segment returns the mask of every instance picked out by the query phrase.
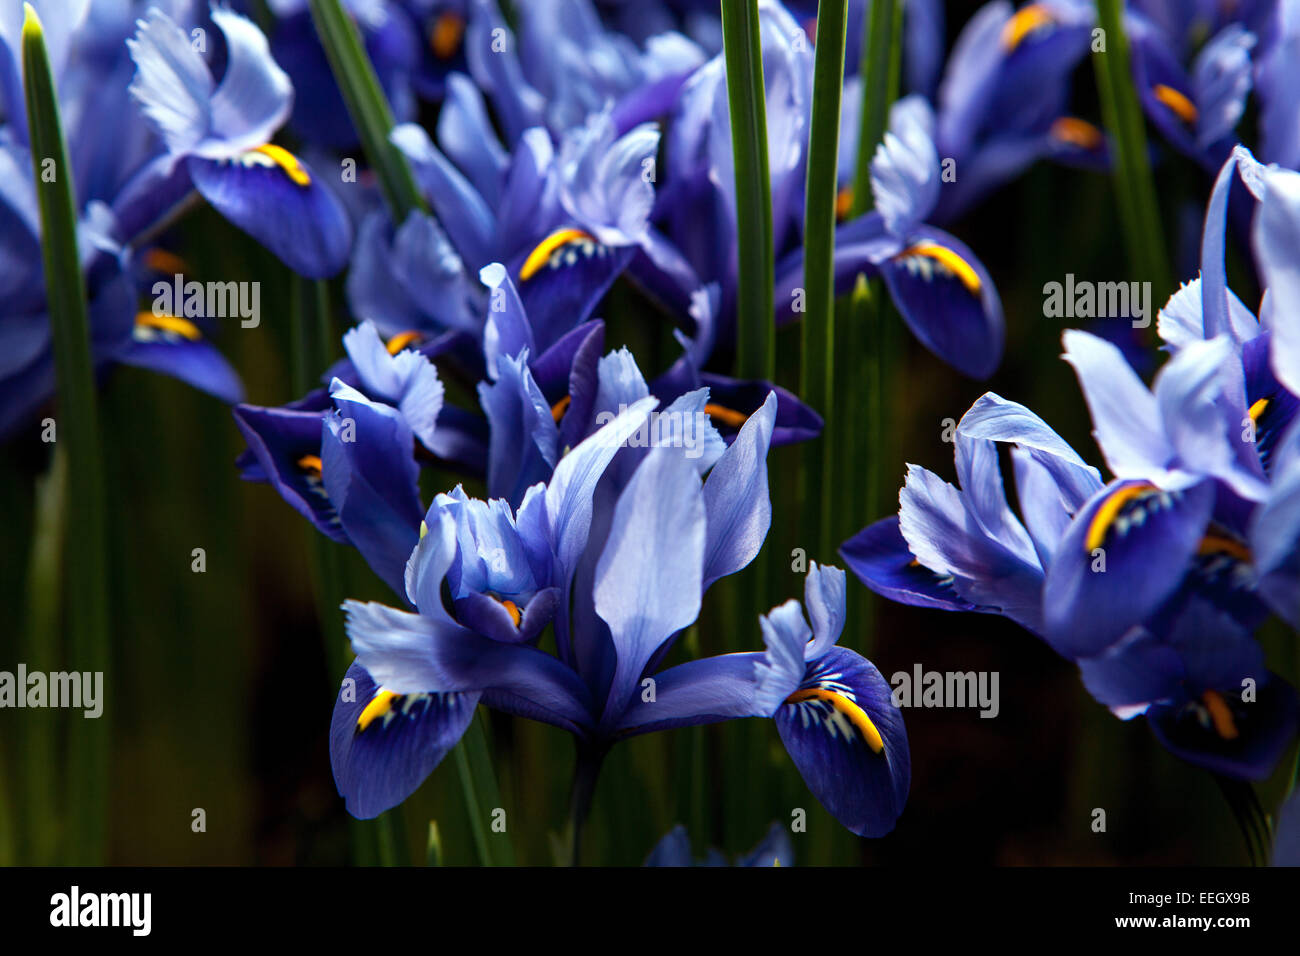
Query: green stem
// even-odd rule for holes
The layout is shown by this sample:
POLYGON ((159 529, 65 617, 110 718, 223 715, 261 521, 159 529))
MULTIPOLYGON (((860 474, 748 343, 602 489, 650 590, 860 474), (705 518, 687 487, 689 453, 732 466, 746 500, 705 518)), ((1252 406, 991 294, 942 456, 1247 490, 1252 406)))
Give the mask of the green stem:
POLYGON ((569 812, 570 866, 576 867, 580 865, 581 855, 581 838, 583 827, 589 813, 605 751, 579 742, 570 795, 569 812))
POLYGON ((1105 48, 1092 53, 1102 115, 1110 136, 1117 158, 1115 175, 1120 216, 1126 250, 1137 280, 1157 283, 1157 293, 1171 289, 1171 274, 1162 239, 1161 222, 1154 181, 1149 162, 1142 112, 1131 78, 1129 45, 1124 29, 1122 0, 1097 0, 1098 23, 1105 38, 1105 48))
POLYGON ((826 422, 821 441, 808 443, 804 465, 804 533, 814 536, 809 551, 821 562, 831 557, 825 552, 831 539, 832 499, 818 492, 834 464, 835 443, 830 440, 834 422, 835 384, 835 332, 834 265, 838 156, 847 24, 847 0, 821 0, 818 9, 813 96, 805 206, 804 277, 806 310, 801 323, 801 356, 800 379, 802 398, 819 408, 826 422))
POLYGON ((427 210, 405 157, 388 139, 394 125, 391 109, 354 25, 337 0, 309 0, 311 13, 321 42, 347 108, 395 221, 399 223, 414 209, 427 210))
POLYGON ((1214 778, 1230 807, 1242 833, 1248 857, 1252 866, 1266 866, 1271 852, 1272 841, 1271 826, 1252 785, 1247 782, 1215 774, 1214 778))
POLYGON ((722 22, 735 176, 738 261, 737 314, 737 374, 742 378, 771 380, 775 375, 774 268, 773 229, 768 159, 764 85, 757 0, 722 0, 722 22))
MULTIPOLYGON (((105 506, 92 353, 84 285, 78 254, 73 179, 41 23, 29 4, 22 32, 23 72, 34 175, 42 228, 42 256, 57 378, 58 440, 67 453, 67 529, 63 569, 77 596, 63 604, 70 659, 75 670, 108 675, 109 651, 105 506)), ((93 866, 105 862, 108 781, 109 709, 99 719, 76 718, 69 736, 67 788, 71 796, 69 860, 93 866)))
MULTIPOLYGON (((67 480, 67 455, 64 447, 56 443, 47 474, 36 481, 33 537, 28 566, 27 592, 29 596, 21 660, 33 668, 43 670, 55 668, 61 652, 57 638, 62 597, 61 557, 65 544, 65 508, 67 480)), ((30 716, 18 743, 22 772, 16 776, 21 788, 24 831, 21 837, 24 862, 35 865, 51 865, 57 862, 58 843, 57 724, 50 712, 37 712, 30 716)))
POLYGON ((861 68, 860 72, 863 80, 863 104, 860 113, 860 123, 851 215, 856 218, 871 209, 873 204, 870 175, 871 159, 887 128, 889 107, 897 97, 899 66, 901 59, 901 0, 872 0, 870 14, 866 19, 861 68))

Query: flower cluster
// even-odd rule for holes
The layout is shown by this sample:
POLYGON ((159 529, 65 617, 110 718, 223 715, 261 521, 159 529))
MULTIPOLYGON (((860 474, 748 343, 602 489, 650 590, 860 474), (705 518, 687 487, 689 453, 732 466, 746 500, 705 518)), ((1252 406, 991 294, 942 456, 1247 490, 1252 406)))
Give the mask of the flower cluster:
MULTIPOLYGON (((38 0, 0 10, 0 440, 28 437, 76 366, 59 345, 61 282, 84 286, 88 382, 128 365, 173 375, 227 405, 243 443, 238 477, 269 486, 325 539, 358 552, 392 597, 342 605, 352 660, 337 694, 328 741, 334 780, 349 813, 369 819, 404 803, 469 732, 479 706, 566 730, 576 743, 575 832, 606 752, 636 735, 752 717, 769 719, 809 791, 852 834, 878 838, 892 832, 907 803, 912 763, 901 707, 878 668, 854 648, 849 575, 824 563, 832 538, 826 514, 802 574, 802 601, 761 593, 710 647, 755 649, 706 656, 697 640, 712 586, 750 567, 769 591, 774 502, 844 490, 836 456, 879 477, 888 417, 814 394, 809 368, 855 397, 846 367, 894 375, 883 352, 809 358, 816 328, 838 345, 889 338, 866 321, 901 319, 936 375, 987 381, 1016 350, 993 273, 1003 274, 971 220, 1001 215, 1007 187, 1042 161, 1121 184, 1128 253, 1165 257, 1148 162, 1175 161, 1208 185, 1197 276, 1174 292, 1157 318, 1165 362, 1147 385, 1146 359, 1087 329, 1063 335, 1109 478, 1026 406, 986 391, 953 429, 957 485, 910 464, 897 512, 842 544, 845 564, 870 590, 906 605, 1005 615, 1078 667, 1086 691, 1124 720, 1143 714, 1166 749, 1227 779, 1264 779, 1296 738, 1300 698, 1269 666, 1258 632, 1273 618, 1300 629, 1300 407, 1300 3, 987 2, 947 41, 944 5, 934 0, 847 4, 847 69, 825 52, 814 1, 748 0, 753 42, 744 50, 715 0, 38 0), (261 324, 261 283, 217 282, 178 255, 177 226, 200 206, 219 243, 244 247, 299 300, 315 294, 321 340, 295 325, 294 390, 250 401, 236 367, 212 344, 222 319, 261 324), (804 322, 799 386, 784 362, 756 372, 746 361, 746 334, 788 343, 790 324, 804 322), (40 20, 56 103, 40 105, 23 57, 40 20), (1228 287, 1233 236, 1262 293, 1253 308, 1228 287), (60 233, 47 200, 53 183, 70 183, 75 219, 60 233), (1089 59, 1097 61, 1108 132, 1091 120, 1089 59), (804 470, 768 473, 769 452, 797 444, 804 470), (64 138, 68 170, 37 148, 51 127, 64 138), (1018 509, 1004 490, 1003 458, 1011 464, 1018 509), (880 19, 892 47, 865 28, 880 19), (838 444, 872 427, 861 448, 838 444)), ((692 841, 679 826, 650 853, 649 865, 690 865, 692 841)), ((790 864, 794 848, 778 825, 742 865, 790 864)), ((836 542, 865 520, 840 493, 827 512, 852 511, 836 542)))

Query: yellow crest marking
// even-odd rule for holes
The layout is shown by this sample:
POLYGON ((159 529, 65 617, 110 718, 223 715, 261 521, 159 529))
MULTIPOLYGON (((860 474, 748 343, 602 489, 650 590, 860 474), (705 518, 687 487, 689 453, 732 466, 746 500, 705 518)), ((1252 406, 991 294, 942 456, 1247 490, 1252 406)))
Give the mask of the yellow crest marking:
POLYGON ((1233 538, 1211 532, 1202 538, 1198 546, 1198 555, 1226 554, 1245 562, 1250 563, 1254 558, 1248 547, 1233 538))
POLYGON ((1179 91, 1165 84, 1157 84, 1152 89, 1152 93, 1158 101, 1167 107, 1186 123, 1191 124, 1196 123, 1199 114, 1196 107, 1189 98, 1179 91))
POLYGON ((1049 134, 1055 140, 1087 150, 1097 149, 1103 142, 1103 133, 1093 124, 1080 118, 1065 116, 1057 119, 1050 127, 1049 134))
POLYGON ((1030 33, 1055 21, 1050 10, 1041 4, 1036 3, 1027 5, 1015 13, 1006 23, 1001 34, 1001 43, 1007 52, 1014 51, 1030 33))
POLYGON ((284 171, 295 184, 304 187, 311 183, 310 177, 297 157, 284 148, 268 143, 249 151, 265 156, 273 163, 284 171))
POLYGON ((893 258, 900 259, 915 256, 925 257, 939 263, 953 273, 973 296, 979 296, 982 286, 978 273, 956 252, 935 242, 929 241, 922 241, 906 249, 893 258))
POLYGON ((1217 734, 1224 740, 1235 740, 1239 735, 1232 713, 1223 696, 1215 691, 1206 691, 1201 697, 1209 713, 1213 725, 1217 734))
POLYGON ((460 48, 466 25, 464 19, 453 11, 447 11, 439 16, 429 31, 429 45, 435 56, 442 60, 452 59, 460 48))
POLYGON ((846 716, 866 741, 871 750, 878 754, 883 752, 884 746, 882 737, 877 728, 863 709, 842 695, 826 689, 815 687, 797 691, 786 699, 785 703, 794 704, 809 700, 819 700, 829 703, 838 711, 846 716))
POLYGON ((563 228, 551 234, 545 239, 529 254, 520 271, 520 281, 527 281, 543 268, 557 249, 572 242, 583 240, 595 241, 591 235, 581 229, 573 228, 563 228))
POLYGON ((197 341, 202 338, 202 334, 196 325, 182 318, 166 314, 155 314, 151 312, 140 311, 135 318, 135 325, 174 333, 192 341, 197 341))
POLYGON ((152 248, 146 252, 143 258, 144 264, 151 270, 170 275, 188 273, 188 265, 180 256, 160 248, 152 248))
POLYGON ((558 424, 566 413, 571 403, 571 395, 565 395, 551 407, 551 412, 554 422, 558 424))
POLYGON ((416 342, 421 338, 421 333, 412 330, 400 333, 389 340, 386 347, 390 355, 395 355, 404 349, 416 342))
POLYGON ((298 459, 296 463, 299 468, 306 472, 319 476, 322 471, 323 465, 320 457, 316 455, 304 455, 298 459))
POLYGON ((738 429, 748 420, 748 415, 716 403, 706 403, 704 411, 711 418, 731 427, 738 429))
POLYGON ((380 689, 358 717, 356 730, 358 733, 364 731, 373 721, 386 715, 392 708, 395 700, 401 696, 393 692, 380 689))
POLYGON ((838 220, 846 220, 851 213, 855 197, 854 189, 850 186, 840 190, 836 197, 835 208, 836 216, 838 220))
POLYGON ((1122 487, 1109 495, 1095 513, 1089 525, 1085 540, 1085 550, 1090 552, 1101 546, 1109 529, 1125 505, 1155 489, 1151 483, 1140 483, 1122 487))
POLYGON ((513 601, 508 600, 504 600, 500 602, 509 614, 515 627, 519 627, 522 619, 522 615, 519 608, 513 601))

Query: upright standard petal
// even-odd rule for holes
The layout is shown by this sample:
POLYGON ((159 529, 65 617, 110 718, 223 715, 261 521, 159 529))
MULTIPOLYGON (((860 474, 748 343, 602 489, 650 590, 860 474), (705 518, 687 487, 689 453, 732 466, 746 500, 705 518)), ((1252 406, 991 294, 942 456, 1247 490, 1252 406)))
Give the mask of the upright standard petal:
POLYGON ((703 495, 707 525, 703 586, 705 590, 717 579, 742 569, 757 555, 768 532, 771 516, 766 459, 776 415, 777 401, 775 393, 770 393, 761 408, 745 422, 735 440, 714 466, 705 482, 703 495))
POLYGON ((615 507, 611 530, 597 567, 594 592, 596 613, 608 624, 618 659, 605 712, 616 720, 653 654, 671 635, 695 621, 701 604, 705 539, 705 508, 701 484, 695 468, 679 449, 665 446, 652 449, 624 488, 615 507))

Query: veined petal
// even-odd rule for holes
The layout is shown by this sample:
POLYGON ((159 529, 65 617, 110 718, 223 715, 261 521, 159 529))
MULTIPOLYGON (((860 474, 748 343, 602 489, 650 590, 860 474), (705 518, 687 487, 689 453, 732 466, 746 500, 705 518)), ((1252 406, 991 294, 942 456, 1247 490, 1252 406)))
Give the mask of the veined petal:
POLYGON ((990 439, 974 437, 958 429, 955 436, 955 461, 963 498, 970 514, 989 538, 996 540, 1023 562, 1031 566, 1037 563, 1037 554, 1028 533, 1008 505, 1002 479, 1000 460, 996 444, 990 439))
POLYGON ((567 590, 582 553, 586 546, 592 520, 592 499, 598 482, 614 456, 632 434, 638 430, 658 403, 654 397, 648 397, 636 403, 585 440, 561 459, 546 487, 545 498, 547 522, 558 567, 557 572, 558 582, 567 590))
POLYGON ((352 243, 352 225, 341 202, 304 162, 274 147, 248 150, 223 159, 190 158, 187 167, 196 188, 225 218, 263 244, 291 269, 308 278, 331 278, 347 265, 352 243))
POLYGON ((1025 407, 990 392, 980 397, 958 424, 958 436, 1012 443, 1012 458, 1020 509, 1040 564, 1046 566, 1055 552, 1072 516, 1084 502, 1103 486, 1097 470, 1087 465, 1067 443, 1037 415, 1025 407))
POLYGON ((450 159, 471 178, 475 189, 492 208, 498 207, 510 158, 497 138, 487 114, 482 94, 472 81, 462 73, 452 72, 446 78, 446 96, 437 122, 437 139, 450 159))
POLYGON ((491 447, 489 456, 488 487, 491 497, 507 499, 513 506, 518 504, 527 488, 550 477, 559 460, 558 429, 549 404, 540 391, 527 366, 527 352, 498 362, 498 380, 494 383, 479 383, 479 397, 491 425, 491 447))
POLYGON ((1064 334, 1065 358, 1075 369, 1089 407, 1094 428, 1093 433, 1111 471, 1119 478, 1145 478, 1163 472, 1173 453, 1165 435, 1156 399, 1137 376, 1117 347, 1096 336, 1077 330, 1067 330, 1064 334))
POLYGON ((552 656, 527 644, 508 644, 485 638, 457 625, 447 625, 421 614, 406 613, 377 603, 345 602, 347 634, 357 654, 357 661, 382 688, 398 693, 502 691, 530 704, 530 716, 576 732, 591 723, 588 693, 574 671, 552 656))
POLYGON ((1233 23, 1225 27, 1209 41, 1198 55, 1193 70, 1194 97, 1199 115, 1197 126, 1197 145, 1203 150, 1232 133, 1245 109, 1245 101, 1252 87, 1253 71, 1251 53, 1256 43, 1256 37, 1239 24, 1233 23))
MULTIPOLYGON (((1271 169, 1264 175, 1265 193, 1254 225, 1253 244, 1263 281, 1273 301, 1273 314, 1292 316, 1300 305, 1300 174, 1290 170, 1271 169)), ((1279 382, 1293 394, 1300 395, 1300 330, 1293 318, 1272 323, 1272 368, 1279 382)))
POLYGON ((330 393, 339 411, 327 418, 321 448, 322 476, 327 493, 337 509, 344 531, 375 571, 398 595, 405 594, 404 575, 405 565, 418 540, 421 510, 413 433, 397 410, 387 405, 371 402, 358 392, 335 379, 330 393))
POLYGON ((148 369, 172 376, 229 404, 241 403, 244 397, 243 386, 236 371, 211 342, 175 331, 167 326, 154 326, 137 320, 132 346, 117 356, 118 361, 136 367, 148 369))
POLYGON ((969 248, 951 236, 936 229, 923 228, 913 234, 909 246, 877 264, 894 301, 911 330, 929 350, 961 372, 974 378, 988 378, 1000 363, 1005 332, 1001 303, 988 273, 969 248))
POLYGON ((812 634, 799 603, 792 598, 759 619, 766 651, 755 663, 752 679, 755 685, 754 704, 760 716, 774 716, 786 699, 799 687, 807 671, 805 656, 812 634))
POLYGON ((1223 688, 1214 705, 1198 700, 1149 710, 1147 716, 1156 737, 1174 755, 1192 764, 1236 779, 1259 780, 1267 778, 1296 735, 1298 707, 1295 689, 1273 673, 1258 674, 1255 700, 1243 701, 1241 687, 1223 688))
POLYGON ((618 659, 606 706, 607 716, 617 719, 653 654, 672 634, 693 622, 698 617, 702 592, 705 542, 705 506, 701 482, 693 465, 674 448, 664 447, 651 449, 622 492, 615 507, 611 529, 597 567, 594 592, 596 613, 608 624, 618 659))
POLYGON ((971 514, 960 492, 927 470, 910 465, 906 482, 900 494, 899 528, 911 552, 922 565, 937 575, 952 578, 954 590, 959 597, 974 604, 999 610, 1033 632, 1041 632, 1041 603, 1042 571, 1036 557, 1030 564, 997 540, 989 538, 971 514))
POLYGON ((434 145, 422 128, 410 122, 395 126, 389 139, 411 162, 422 190, 430 199, 436 216, 469 269, 477 271, 494 259, 494 218, 486 202, 465 177, 434 145))
POLYGON ((492 263, 480 270, 480 280, 490 291, 490 305, 483 335, 485 359, 489 376, 495 379, 499 376, 498 363, 503 358, 516 358, 526 349, 531 354, 536 354, 536 345, 528 315, 504 266, 499 263, 492 263))
MULTIPOLYGON (((324 486, 320 457, 324 412, 239 405, 232 411, 236 422, 258 467, 257 480, 269 481, 285 501, 324 534, 336 541, 344 543, 348 540, 340 522, 337 510, 324 486)), ((243 467, 245 480, 253 480, 248 467, 243 467)))
POLYGON ((1228 336, 1222 335, 1208 341, 1193 343, 1179 351, 1157 374, 1154 391, 1165 434, 1184 468, 1218 478, 1249 500, 1261 500, 1267 492, 1262 469, 1256 464, 1252 471, 1240 465, 1237 445, 1246 411, 1244 385, 1241 380, 1240 362, 1228 336), (1237 378, 1234 388, 1228 388, 1234 364, 1237 378))
POLYGON ((348 301, 353 314, 374 322, 386 338, 412 331, 460 330, 478 337, 482 324, 480 297, 470 284, 462 261, 434 219, 418 210, 412 211, 395 233, 386 212, 377 208, 366 215, 358 229, 346 283, 348 301))
POLYGON ((587 320, 618 277, 626 270, 636 252, 635 246, 616 247, 606 246, 584 230, 566 226, 553 231, 525 256, 517 257, 510 272, 518 276, 517 289, 539 347, 545 350, 575 327, 587 320))
POLYGON ((890 110, 890 126, 871 163, 871 186, 876 206, 890 232, 905 237, 925 219, 937 201, 940 185, 939 161, 933 140, 934 114, 928 103, 918 94, 897 101, 890 110))
POLYGON ((761 408, 746 421, 736 438, 713 467, 705 481, 703 496, 707 526, 702 582, 705 589, 718 578, 734 573, 749 564, 760 550, 770 525, 771 515, 766 461, 777 410, 777 397, 771 392, 761 408))
POLYGON ((566 210, 580 226, 587 230, 601 243, 613 246, 636 244, 646 231, 654 202, 653 176, 647 177, 657 153, 660 135, 655 124, 643 124, 616 139, 610 112, 591 115, 584 126, 567 134, 561 146, 559 161, 561 180, 560 198, 566 210))
POLYGON ((812 628, 813 638, 804 648, 805 661, 814 661, 823 656, 838 640, 843 630, 846 612, 846 578, 843 570, 832 566, 820 566, 813 561, 805 578, 805 596, 804 603, 812 628))
POLYGON ((1070 658, 1092 657, 1119 639, 1131 626, 1144 623, 1179 587, 1201 543, 1214 505, 1214 483, 1207 480, 1181 491, 1162 491, 1148 482, 1119 480, 1094 496, 1076 515, 1047 572, 1042 598, 1047 641, 1059 652, 1070 658))
POLYGON ((636 693, 628 703, 614 730, 621 736, 629 736, 677 727, 690 726, 752 716, 767 716, 755 702, 754 668, 764 655, 756 653, 736 653, 686 662, 654 675, 654 694, 651 700, 647 692, 636 693))
POLYGON ((211 126, 208 137, 219 142, 200 144, 197 154, 211 158, 229 156, 233 152, 255 148, 269 140, 288 118, 292 110, 293 88, 290 79, 272 58, 266 38, 251 20, 222 7, 213 6, 211 13, 213 21, 221 30, 226 40, 226 70, 210 101, 211 126))
POLYGON ((890 833, 902 812, 910 785, 910 752, 900 710, 893 706, 890 686, 874 665, 851 650, 836 647, 813 666, 801 686, 782 705, 775 716, 781 739, 809 788, 826 809, 843 825, 860 836, 877 837, 890 833))
POLYGON ((958 611, 984 610, 958 596, 953 587, 951 576, 942 576, 921 565, 912 554, 899 529, 899 516, 891 516, 870 525, 841 545, 839 552, 852 572, 871 590, 891 600, 910 605, 958 611))
POLYGON ((471 74, 479 86, 491 100, 504 128, 507 146, 516 142, 526 129, 541 125, 545 106, 542 96, 525 79, 518 58, 516 37, 501 18, 495 4, 474 0, 465 36, 465 51, 471 74))
POLYGON ((444 388, 433 363, 417 350, 403 349, 393 355, 381 340, 373 323, 366 321, 344 334, 344 345, 355 368, 364 392, 396 407, 417 439, 430 451, 437 450, 436 425, 444 404, 444 388))
POLYGON ((152 122, 171 153, 177 155, 188 152, 203 140, 211 127, 211 100, 214 84, 208 65, 193 47, 187 34, 158 8, 151 8, 143 19, 137 22, 137 34, 125 42, 138 68, 130 89, 144 113, 152 122))
POLYGON ((457 743, 472 720, 479 697, 478 693, 416 694, 397 695, 378 687, 363 667, 355 663, 350 666, 332 716, 330 734, 330 758, 336 786, 352 816, 367 820, 401 803, 413 793, 457 743))

